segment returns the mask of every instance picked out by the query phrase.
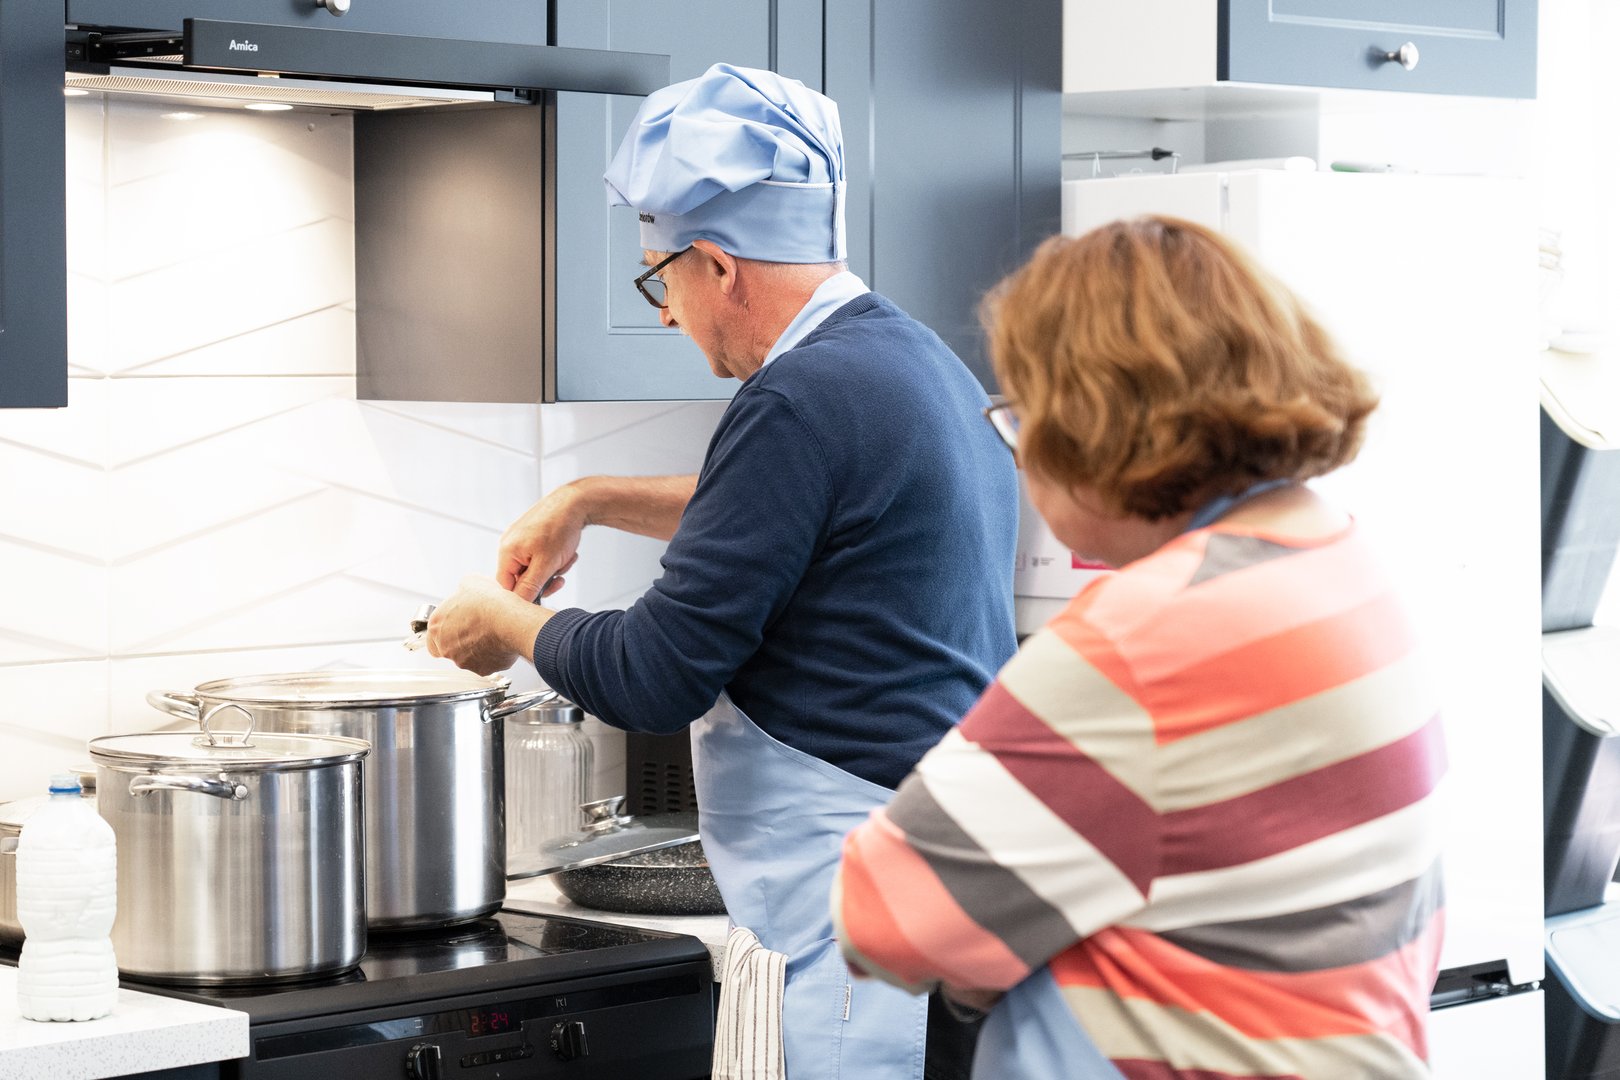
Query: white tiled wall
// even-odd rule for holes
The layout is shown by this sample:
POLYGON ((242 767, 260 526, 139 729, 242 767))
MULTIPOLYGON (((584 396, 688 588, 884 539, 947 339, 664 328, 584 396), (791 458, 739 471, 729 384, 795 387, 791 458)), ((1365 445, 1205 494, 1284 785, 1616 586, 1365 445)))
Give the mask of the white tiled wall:
MULTIPOLYGON (((169 719, 144 703, 146 692, 257 672, 445 664, 398 646, 411 612, 451 591, 463 573, 492 571, 499 532, 548 487, 591 472, 663 473, 695 470, 720 405, 545 406, 355 401, 351 124, 345 115, 210 110, 191 120, 169 118, 167 106, 93 97, 67 100, 71 399, 68 409, 0 411, 0 801, 37 792, 52 769, 85 761, 84 741, 100 734, 162 727, 169 719)), ((627 605, 656 574, 659 543, 593 530, 559 602, 596 608, 627 605)), ((602 794, 621 748, 601 746, 602 794)), ((535 686, 534 671, 520 664, 513 682, 535 686)))

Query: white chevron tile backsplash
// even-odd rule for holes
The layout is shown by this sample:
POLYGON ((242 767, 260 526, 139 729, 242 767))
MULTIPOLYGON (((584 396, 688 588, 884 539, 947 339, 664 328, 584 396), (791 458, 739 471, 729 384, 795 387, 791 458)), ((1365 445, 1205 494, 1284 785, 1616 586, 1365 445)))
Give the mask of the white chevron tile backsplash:
MULTIPOLYGON (((165 118, 172 106, 92 97, 68 99, 69 408, 0 411, 0 702, 0 800, 38 793, 51 770, 85 762, 84 741, 99 734, 175 726, 145 695, 239 675, 312 669, 441 667, 446 663, 399 647, 411 612, 446 595, 465 573, 492 574, 500 532, 548 488, 592 472, 648 474, 695 471, 723 403, 535 405, 355 401, 352 126, 345 115, 210 110, 191 122, 165 118)), ((630 604, 657 574, 661 542, 589 529, 578 566, 556 603, 597 608, 630 604)), ((609 794, 623 747, 609 740, 599 750, 598 794, 609 794)), ((518 687, 539 685, 532 668, 520 663, 510 674, 518 687)))
MULTIPOLYGON (((0 719, 0 790, 7 798, 43 794, 50 771, 88 763, 85 742, 107 732, 106 707, 110 662, 104 658, 92 660, 0 666, 0 687, 5 703, 0 719)), ((9 553, 0 549, 0 559, 9 566, 9 553)))
POLYGON ((352 302, 306 313, 247 332, 213 341, 142 364, 126 374, 144 376, 221 375, 258 376, 341 376, 352 382, 355 365, 355 323, 352 302))

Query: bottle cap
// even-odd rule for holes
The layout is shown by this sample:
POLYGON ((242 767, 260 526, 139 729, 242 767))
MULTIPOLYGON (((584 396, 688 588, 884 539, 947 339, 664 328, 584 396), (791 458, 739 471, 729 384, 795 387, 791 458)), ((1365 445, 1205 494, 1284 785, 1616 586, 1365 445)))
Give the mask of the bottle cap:
POLYGON ((82 794, 82 788, 78 776, 72 773, 52 774, 49 785, 49 791, 52 795, 59 794, 82 794))

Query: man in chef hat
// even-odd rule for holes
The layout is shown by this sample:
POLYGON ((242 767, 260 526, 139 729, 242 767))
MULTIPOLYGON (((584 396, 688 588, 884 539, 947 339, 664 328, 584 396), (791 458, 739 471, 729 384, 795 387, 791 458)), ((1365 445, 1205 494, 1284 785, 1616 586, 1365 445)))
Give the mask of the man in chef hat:
POLYGON ((947 734, 1014 649, 1011 585, 1018 503, 1014 460, 981 413, 989 401, 974 377, 939 338, 846 270, 843 145, 834 102, 773 72, 721 66, 647 97, 605 176, 609 200, 639 213, 644 266, 634 285, 701 348, 716 375, 740 379, 695 477, 587 477, 554 490, 505 532, 496 580, 471 577, 432 617, 428 648, 486 675, 529 657, 546 683, 612 726, 658 734, 690 729, 703 844, 732 921, 787 960, 780 1026, 788 1080, 965 1076, 972 1035, 926 1000, 874 982, 851 981, 830 927, 829 889, 844 833, 878 807, 922 754, 947 734), (606 525, 669 541, 660 578, 628 610, 551 609, 534 603, 560 588, 587 525, 606 525))

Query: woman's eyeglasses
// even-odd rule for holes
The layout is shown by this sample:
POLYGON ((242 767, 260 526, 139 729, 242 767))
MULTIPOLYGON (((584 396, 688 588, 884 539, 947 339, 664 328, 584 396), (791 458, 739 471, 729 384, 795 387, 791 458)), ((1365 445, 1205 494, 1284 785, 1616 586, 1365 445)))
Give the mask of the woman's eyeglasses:
POLYGON ((656 275, 676 259, 691 249, 690 246, 670 255, 635 278, 634 284, 643 297, 655 308, 662 309, 666 307, 665 283, 656 275))
POLYGON ((984 408, 982 412, 997 434, 1008 448, 1015 453, 1018 449, 1019 419, 1010 402, 1001 402, 984 408))

